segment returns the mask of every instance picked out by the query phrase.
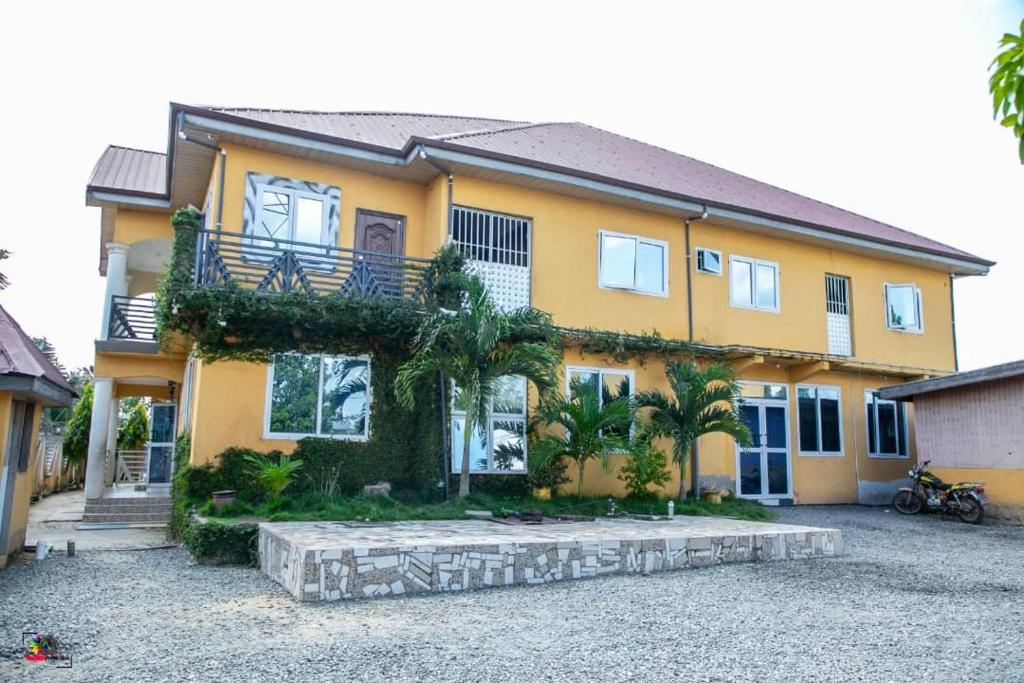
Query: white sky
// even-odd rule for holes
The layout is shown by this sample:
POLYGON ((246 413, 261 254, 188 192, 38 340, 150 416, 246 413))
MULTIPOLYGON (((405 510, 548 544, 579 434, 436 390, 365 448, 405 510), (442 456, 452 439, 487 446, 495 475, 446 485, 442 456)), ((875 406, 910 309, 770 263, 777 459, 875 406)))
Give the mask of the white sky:
POLYGON ((11 3, 0 27, 0 63, 4 64, 0 179, 8 197, 0 244, 15 254, 0 267, 14 282, 0 300, 31 335, 48 335, 67 366, 91 365, 104 285, 98 274, 99 210, 84 207, 84 185, 106 143, 166 150, 168 102, 334 110, 398 110, 538 120, 577 120, 635 137, 926 235, 1000 262, 989 276, 958 281, 956 295, 961 366, 965 369, 1024 357, 1021 293, 1024 288, 1024 169, 1016 159, 1016 140, 991 119, 986 70, 1002 32, 1015 30, 1024 14, 1024 0, 825 3, 821 2, 609 3, 516 2, 492 11, 489 3, 243 3, 177 1, 173 3, 11 3))

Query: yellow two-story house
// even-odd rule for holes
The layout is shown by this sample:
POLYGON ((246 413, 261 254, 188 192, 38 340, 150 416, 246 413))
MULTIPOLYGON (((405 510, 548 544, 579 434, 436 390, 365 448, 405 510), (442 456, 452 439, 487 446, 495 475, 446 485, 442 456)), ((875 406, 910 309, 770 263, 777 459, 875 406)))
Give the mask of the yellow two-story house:
MULTIPOLYGON (((100 207, 99 264, 107 283, 96 350, 96 383, 86 496, 99 499, 110 482, 114 398, 141 394, 154 397, 154 431, 142 476, 153 489, 170 480, 174 435, 190 435, 192 463, 206 463, 231 446, 290 452, 307 435, 364 442, 380 438, 376 376, 372 349, 346 355, 277 355, 271 364, 227 360, 204 363, 191 355, 188 339, 160 347, 153 338, 152 293, 171 256, 170 213, 191 203, 204 217, 191 275, 197 288, 236 284, 272 292, 297 289, 309 295, 406 296, 416 283, 405 271, 453 241, 500 305, 542 308, 566 331, 562 383, 584 379, 630 392, 667 387, 664 357, 588 352, 583 330, 662 336, 731 363, 743 385, 743 416, 756 438, 747 449, 715 434, 699 440, 699 482, 770 504, 886 502, 914 460, 912 407, 876 397, 880 387, 955 370, 954 278, 986 273, 992 262, 939 242, 638 141, 578 123, 541 123, 403 113, 337 113, 201 107, 171 104, 167 153, 109 147, 99 160, 87 187, 87 204, 100 207), (363 387, 337 398, 341 381, 363 387), (306 382, 296 400, 295 376, 306 382)), ((472 468, 479 475, 524 473, 526 462, 496 462, 496 442, 521 439, 530 407, 525 386, 511 381, 504 405, 488 418, 472 468)), ((584 490, 597 495, 624 491, 613 471, 588 473, 584 490)), ((445 416, 447 440, 459 438, 463 425, 457 410, 445 416)))

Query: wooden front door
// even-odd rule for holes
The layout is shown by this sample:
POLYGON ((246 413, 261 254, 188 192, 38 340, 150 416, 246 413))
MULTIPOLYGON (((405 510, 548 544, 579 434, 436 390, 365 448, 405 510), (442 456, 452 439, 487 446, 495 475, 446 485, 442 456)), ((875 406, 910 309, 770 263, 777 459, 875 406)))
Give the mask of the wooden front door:
POLYGON ((399 256, 404 256, 405 220, 404 216, 361 209, 357 209, 355 233, 355 249, 399 256))

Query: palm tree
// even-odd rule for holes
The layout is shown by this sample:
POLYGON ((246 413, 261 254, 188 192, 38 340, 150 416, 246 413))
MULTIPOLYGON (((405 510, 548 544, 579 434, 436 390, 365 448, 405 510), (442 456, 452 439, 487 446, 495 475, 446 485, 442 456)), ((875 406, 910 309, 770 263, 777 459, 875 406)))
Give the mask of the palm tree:
POLYGON ((504 376, 521 376, 533 383, 542 396, 555 385, 556 370, 561 358, 549 342, 554 333, 550 315, 529 307, 503 312, 491 301, 482 282, 474 276, 467 276, 463 305, 454 311, 440 309, 428 314, 421 324, 413 343, 414 356, 399 368, 395 382, 396 397, 401 405, 410 409, 414 406, 415 387, 422 381, 442 373, 459 388, 459 406, 464 406, 466 414, 458 496, 465 497, 469 492, 470 455, 472 439, 480 424, 486 424, 488 408, 504 376))
POLYGON ((604 403, 595 384, 576 381, 571 384, 571 398, 554 401, 546 401, 541 404, 537 419, 548 425, 559 425, 564 431, 564 435, 548 434, 539 438, 533 449, 540 451, 538 461, 544 463, 553 458, 569 457, 578 465, 577 496, 581 497, 585 465, 588 460, 596 457, 601 459, 603 466, 607 469, 609 456, 625 450, 629 446, 628 433, 633 414, 633 407, 628 397, 620 397, 604 403))
POLYGON ((738 385, 731 367, 726 363, 713 364, 702 370, 693 362, 682 363, 674 362, 667 366, 666 373, 673 395, 667 395, 656 389, 638 393, 634 398, 637 407, 645 410, 651 431, 658 436, 670 437, 673 441, 672 456, 680 471, 679 500, 685 499, 686 492, 685 475, 687 461, 697 437, 712 433, 723 433, 733 437, 740 445, 749 445, 751 438, 750 431, 737 412, 736 406, 740 396, 738 385))

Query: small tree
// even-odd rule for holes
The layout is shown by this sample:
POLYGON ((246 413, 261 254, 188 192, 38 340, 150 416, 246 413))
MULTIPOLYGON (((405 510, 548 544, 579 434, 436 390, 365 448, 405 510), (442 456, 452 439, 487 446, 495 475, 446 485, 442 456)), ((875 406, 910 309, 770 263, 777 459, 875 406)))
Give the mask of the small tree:
POLYGON ((588 460, 599 457, 607 470, 609 456, 627 449, 629 439, 621 435, 628 432, 633 413, 632 406, 628 398, 617 398, 607 403, 602 402, 598 388, 594 384, 577 381, 571 383, 571 398, 541 402, 537 418, 545 424, 560 427, 563 434, 546 434, 538 439, 534 449, 538 451, 538 462, 542 463, 550 458, 569 458, 577 464, 577 496, 581 498, 585 466, 588 460))
POLYGON ((644 433, 630 444, 628 459, 621 469, 617 479, 623 482, 632 497, 640 499, 653 497, 654 493, 649 489, 650 485, 662 487, 671 479, 667 466, 667 458, 664 452, 654 446, 650 435, 644 433))
POLYGON ((303 460, 280 454, 276 463, 272 458, 260 454, 250 453, 245 455, 245 460, 250 469, 269 499, 274 499, 280 496, 283 492, 292 482, 296 473, 302 468, 303 460))
POLYGON ((702 370, 693 362, 668 364, 666 371, 672 394, 665 394, 658 390, 649 390, 636 395, 635 399, 637 407, 645 409, 649 429, 653 435, 668 437, 673 440, 672 457, 680 472, 679 499, 684 500, 686 495, 686 465, 697 437, 712 433, 723 433, 733 437, 740 445, 748 445, 752 439, 749 430, 735 409, 741 394, 732 369, 727 363, 716 363, 702 370))
POLYGON ((548 341, 553 335, 552 319, 545 313, 527 307, 504 313, 491 301, 482 282, 476 276, 465 277, 464 304, 454 311, 439 309, 427 315, 421 324, 413 343, 414 356, 399 368, 395 383, 396 396, 400 404, 409 409, 414 407, 415 386, 442 373, 459 387, 459 405, 465 408, 463 454, 460 471, 459 497, 469 495, 470 454, 473 435, 486 420, 487 410, 503 376, 523 376, 543 394, 554 386, 559 357, 548 341), (545 341, 527 341, 524 336, 545 341))
POLYGON ((140 398, 130 398, 123 401, 118 432, 118 448, 124 450, 138 450, 144 446, 149 437, 149 418, 147 406, 140 398))
POLYGON ((70 417, 67 421, 63 451, 65 462, 71 465, 79 464, 86 459, 90 434, 93 399, 93 383, 90 381, 80 388, 80 397, 72 408, 70 417))
POLYGON ((1020 25, 1020 35, 1005 33, 999 43, 1002 50, 995 58, 989 68, 994 70, 989 81, 989 87, 993 100, 993 116, 1005 127, 1010 128, 1015 136, 1019 139, 1018 150, 1020 161, 1024 165, 1024 19, 1020 25))

